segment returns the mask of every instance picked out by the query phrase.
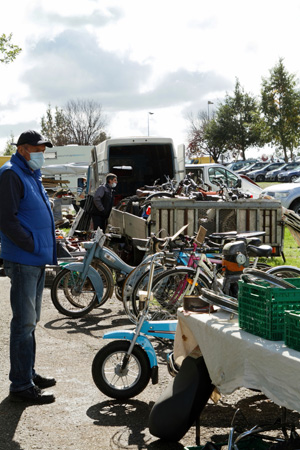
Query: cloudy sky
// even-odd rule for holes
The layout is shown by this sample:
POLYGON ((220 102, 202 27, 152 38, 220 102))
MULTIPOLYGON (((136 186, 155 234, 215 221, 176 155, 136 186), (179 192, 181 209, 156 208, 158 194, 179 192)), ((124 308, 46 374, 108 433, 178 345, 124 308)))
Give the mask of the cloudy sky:
POLYGON ((223 99, 226 92, 231 93, 237 77, 246 91, 259 96, 262 77, 269 77, 269 70, 282 58, 288 71, 300 78, 299 36, 300 0, 253 0, 249 2, 241 0, 150 0, 46 0, 10 0, 1 11, 0 22, 0 34, 13 33, 13 42, 22 48, 22 52, 12 64, 0 66, 0 154, 12 134, 16 137, 23 131, 30 128, 40 130, 40 120, 49 105, 61 107, 70 99, 92 99, 100 103, 108 119, 107 132, 112 136, 148 135, 148 121, 150 135, 172 137, 176 145, 187 141, 188 114, 203 110, 207 111, 209 101, 213 102, 212 109, 223 99))

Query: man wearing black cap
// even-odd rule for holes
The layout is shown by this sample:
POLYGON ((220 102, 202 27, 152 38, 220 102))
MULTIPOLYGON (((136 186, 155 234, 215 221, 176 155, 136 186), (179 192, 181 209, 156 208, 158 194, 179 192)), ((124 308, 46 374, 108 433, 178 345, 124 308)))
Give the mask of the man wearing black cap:
POLYGON ((0 221, 1 255, 3 261, 5 273, 11 280, 10 300, 12 311, 12 317, 10 331, 10 400, 16 402, 28 402, 34 404, 52 403, 55 399, 54 394, 41 390, 56 384, 55 379, 39 375, 35 370, 35 331, 36 325, 40 318, 42 295, 45 277, 45 264, 57 264, 54 220, 46 191, 41 182, 41 168, 44 162, 44 152, 46 147, 52 147, 52 143, 45 140, 42 135, 31 129, 21 134, 16 145, 18 150, 0 170, 0 221))

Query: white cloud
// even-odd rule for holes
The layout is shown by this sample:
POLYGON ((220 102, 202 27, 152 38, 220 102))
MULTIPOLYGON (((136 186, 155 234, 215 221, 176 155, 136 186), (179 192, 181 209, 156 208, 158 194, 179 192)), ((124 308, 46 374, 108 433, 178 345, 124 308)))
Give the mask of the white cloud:
POLYGON ((52 106, 61 106, 71 98, 89 98, 99 101, 111 119, 109 127, 113 135, 147 134, 147 111, 154 111, 151 121, 151 129, 154 134, 171 136, 179 143, 186 140, 186 112, 206 109, 208 99, 215 103, 223 97, 226 91, 231 91, 237 76, 245 90, 258 96, 262 77, 266 77, 279 58, 283 56, 287 71, 299 74, 298 51, 298 22, 300 5, 297 0, 288 0, 284 3, 278 0, 253 0, 249 4, 238 0, 213 0, 209 2, 198 0, 188 0, 184 3, 171 0, 153 0, 149 2, 141 0, 87 0, 83 2, 48 0, 10 0, 2 11, 0 19, 0 30, 4 33, 13 33, 13 41, 23 48, 22 54, 10 65, 0 67, 0 145, 9 138, 11 131, 17 136, 24 128, 39 128, 40 119, 50 102, 52 106))

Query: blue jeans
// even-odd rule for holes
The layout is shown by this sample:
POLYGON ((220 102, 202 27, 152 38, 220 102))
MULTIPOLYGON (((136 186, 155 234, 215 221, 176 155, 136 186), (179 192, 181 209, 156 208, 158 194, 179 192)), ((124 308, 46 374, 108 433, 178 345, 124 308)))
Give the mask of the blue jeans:
POLYGON ((4 271, 11 281, 10 299, 12 311, 12 317, 10 329, 10 369, 9 378, 11 382, 10 391, 16 392, 28 389, 34 385, 32 379, 36 374, 34 370, 36 349, 35 340, 35 331, 36 325, 40 318, 42 298, 45 278, 45 266, 40 267, 25 265, 4 260, 4 271))

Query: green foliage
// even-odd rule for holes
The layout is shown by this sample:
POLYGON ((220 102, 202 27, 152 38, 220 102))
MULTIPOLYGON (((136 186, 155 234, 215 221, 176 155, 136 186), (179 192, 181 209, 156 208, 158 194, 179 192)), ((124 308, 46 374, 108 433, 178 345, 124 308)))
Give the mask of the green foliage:
POLYGON ((11 43, 12 33, 8 34, 10 35, 2 34, 0 37, 0 62, 6 64, 7 64, 15 60, 16 56, 20 53, 22 49, 16 45, 15 45, 11 43))
POLYGON ((46 112, 46 116, 43 116, 41 120, 41 132, 43 136, 49 140, 56 146, 61 146, 71 144, 68 132, 68 124, 64 114, 63 110, 56 107, 53 114, 50 103, 46 112))
POLYGON ((5 149, 3 155, 5 156, 9 156, 16 152, 16 148, 13 144, 12 146, 12 142, 14 142, 14 136, 11 132, 11 134, 10 138, 6 143, 5 149))
POLYGON ((250 147, 261 145, 265 143, 263 135, 264 123, 259 114, 259 106, 257 100, 249 94, 245 92, 237 79, 233 95, 227 94, 224 103, 219 105, 214 121, 207 130, 207 134, 210 139, 216 142, 225 149, 235 153, 245 159, 245 151, 250 147))
POLYGON ((284 232, 284 247, 283 251, 286 261, 284 264, 281 257, 274 257, 266 260, 267 263, 274 267, 282 264, 300 267, 299 261, 300 255, 300 249, 292 235, 287 227, 285 227, 284 232))
POLYGON ((259 105, 256 99, 249 94, 245 92, 237 79, 233 95, 227 94, 224 103, 219 103, 212 119, 210 121, 204 112, 198 114, 197 120, 193 119, 192 114, 188 118, 190 122, 189 137, 188 156, 197 154, 197 156, 208 155, 212 157, 216 163, 226 153, 230 152, 233 158, 240 156, 245 159, 245 153, 248 148, 258 145, 264 145, 266 141, 265 125, 263 120, 260 115, 259 105))
POLYGON ((268 133, 269 141, 283 151, 285 161, 287 162, 289 158, 293 159, 294 155, 294 150, 300 145, 300 94, 297 88, 297 81, 294 74, 289 74, 285 68, 283 63, 283 59, 279 59, 279 63, 270 70, 270 77, 263 79, 262 83, 261 98, 261 106, 268 129, 268 133))

